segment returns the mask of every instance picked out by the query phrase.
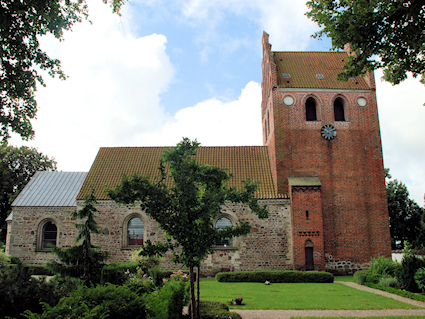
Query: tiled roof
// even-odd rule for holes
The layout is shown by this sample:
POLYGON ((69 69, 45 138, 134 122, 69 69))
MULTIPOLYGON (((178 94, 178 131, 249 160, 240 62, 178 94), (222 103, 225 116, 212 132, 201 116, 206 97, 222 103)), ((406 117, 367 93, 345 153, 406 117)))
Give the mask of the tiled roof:
POLYGON ((85 179, 87 172, 75 172, 39 171, 32 177, 30 181, 16 198, 12 204, 13 207, 22 206, 35 206, 58 207, 69 207, 76 206, 76 197, 85 179))
POLYGON ((277 66, 278 78, 278 87, 283 88, 315 88, 338 89, 355 89, 353 90, 371 89, 361 76, 345 81, 337 81, 337 75, 342 72, 342 69, 346 62, 344 58, 348 57, 346 52, 272 52, 277 66))
MULTIPOLYGON (((153 179, 159 175, 159 160, 161 155, 166 147, 106 147, 100 149, 97 156, 77 197, 78 200, 83 199, 93 189, 98 200, 103 200, 108 199, 104 191, 105 187, 110 188, 114 188, 120 184, 124 174, 128 176, 135 173, 147 176, 153 179)), ((227 185, 239 188, 243 187, 242 181, 250 179, 261 182, 260 183, 256 194, 257 198, 283 198, 287 195, 277 194, 273 182, 268 155, 267 147, 263 146, 242 146, 238 147, 202 147, 197 150, 196 160, 200 163, 207 164, 228 169, 228 173, 234 175, 227 185)))

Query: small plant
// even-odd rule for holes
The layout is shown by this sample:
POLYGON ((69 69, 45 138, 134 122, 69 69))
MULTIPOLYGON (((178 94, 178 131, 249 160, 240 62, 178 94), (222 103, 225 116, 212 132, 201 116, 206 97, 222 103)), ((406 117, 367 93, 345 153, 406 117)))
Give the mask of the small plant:
POLYGON ((376 258, 371 257, 370 267, 371 268, 369 268, 372 273, 384 276, 389 276, 394 277, 400 265, 399 263, 394 261, 390 258, 386 258, 380 255, 376 258))
POLYGON ((229 299, 228 302, 230 305, 242 305, 243 298, 242 297, 238 297, 234 299, 229 299))
POLYGON ((419 288, 420 289, 424 292, 425 290, 425 268, 421 268, 417 270, 414 277, 415 281, 419 288))
POLYGON ((397 278, 391 277, 384 277, 379 280, 379 285, 386 287, 398 288, 399 286, 399 284, 397 278))
POLYGON ((139 248, 132 251, 131 256, 131 258, 133 261, 138 263, 140 268, 142 269, 144 273, 147 273, 151 268, 155 266, 159 266, 163 260, 163 258, 155 256, 152 257, 140 255, 140 251, 141 252, 143 248, 139 248))
POLYGON ((172 272, 174 273, 170 275, 170 280, 177 281, 189 282, 188 281, 189 279, 187 274, 186 274, 181 270, 176 271, 178 272, 172 272))

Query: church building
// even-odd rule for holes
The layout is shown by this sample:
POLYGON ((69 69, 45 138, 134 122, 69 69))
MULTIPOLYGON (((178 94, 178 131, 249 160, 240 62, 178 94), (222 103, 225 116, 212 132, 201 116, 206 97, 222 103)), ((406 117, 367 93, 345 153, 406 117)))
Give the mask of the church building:
MULTIPOLYGON (((370 72, 364 77, 351 78, 345 82, 336 80, 345 63, 345 58, 352 53, 348 44, 344 52, 272 52, 268 34, 263 32, 263 43, 261 116, 263 131, 263 146, 201 147, 195 157, 198 162, 226 168, 233 176, 228 186, 241 187, 243 180, 251 179, 260 182, 256 195, 261 205, 268 205, 269 218, 262 220, 251 213, 248 206, 228 203, 214 223, 218 229, 246 220, 252 225, 252 232, 246 236, 231 238, 216 244, 202 264, 202 273, 212 275, 220 271, 292 269, 307 270, 324 270, 346 275, 367 267, 370 258, 380 255, 390 258, 391 250, 388 212, 374 75, 370 72)), ((42 264, 53 257, 46 243, 64 247, 74 246, 76 231, 67 211, 81 209, 84 198, 94 187, 100 213, 96 220, 103 230, 102 234, 94 236, 93 242, 111 253, 110 263, 130 261, 131 251, 148 239, 154 242, 161 240, 164 234, 157 224, 137 206, 119 206, 105 195, 105 187, 113 188, 120 184, 123 174, 129 175, 137 173, 154 177, 158 176, 159 157, 166 147, 101 147, 89 173, 49 172, 38 172, 13 203, 13 211, 8 218, 6 253, 20 258, 25 263, 42 264)), ((170 256, 166 256, 161 267, 172 269, 179 267, 170 262, 170 256)))

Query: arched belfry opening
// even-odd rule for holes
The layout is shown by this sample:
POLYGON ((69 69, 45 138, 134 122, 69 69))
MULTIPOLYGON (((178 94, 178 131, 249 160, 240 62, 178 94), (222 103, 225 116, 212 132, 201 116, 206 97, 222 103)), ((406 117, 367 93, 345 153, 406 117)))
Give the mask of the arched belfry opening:
POLYGON ((343 100, 341 98, 337 98, 334 102, 334 115, 335 121, 345 121, 345 117, 344 106, 343 100))
POLYGON ((315 121, 317 120, 316 103, 315 99, 311 97, 307 99, 305 107, 306 107, 306 121, 315 121))

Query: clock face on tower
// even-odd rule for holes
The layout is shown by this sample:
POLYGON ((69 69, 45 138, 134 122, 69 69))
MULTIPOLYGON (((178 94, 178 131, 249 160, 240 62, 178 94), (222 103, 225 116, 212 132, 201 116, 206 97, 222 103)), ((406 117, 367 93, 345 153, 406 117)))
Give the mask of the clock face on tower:
POLYGON ((329 124, 325 124, 321 129, 321 135, 324 139, 329 140, 331 140, 335 138, 337 133, 336 134, 336 130, 334 126, 329 124))

